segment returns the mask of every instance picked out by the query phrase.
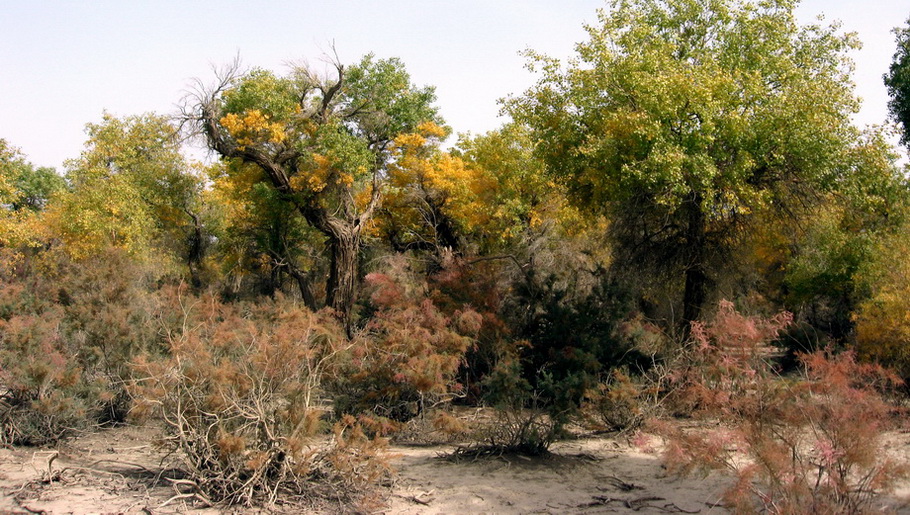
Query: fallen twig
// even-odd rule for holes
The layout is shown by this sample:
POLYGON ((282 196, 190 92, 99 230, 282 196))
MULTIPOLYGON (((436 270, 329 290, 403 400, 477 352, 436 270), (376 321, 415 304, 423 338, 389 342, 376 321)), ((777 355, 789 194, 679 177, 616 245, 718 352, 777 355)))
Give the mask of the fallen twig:
POLYGON ((203 494, 197 483, 192 480, 165 478, 170 482, 177 493, 159 506, 159 508, 167 505, 176 500, 194 498, 204 503, 206 507, 214 506, 214 503, 203 494), (179 487, 182 485, 189 486, 195 491, 189 492, 181 492, 179 487))
POLYGON ((651 510, 656 510, 668 513, 676 513, 695 514, 700 513, 700 510, 691 511, 685 510, 672 503, 667 503, 662 506, 651 504, 652 501, 662 501, 666 499, 654 496, 648 496, 635 499, 627 499, 605 496, 594 496, 594 501, 577 506, 581 508, 600 506, 606 506, 615 503, 633 511, 639 511, 644 508, 651 510))

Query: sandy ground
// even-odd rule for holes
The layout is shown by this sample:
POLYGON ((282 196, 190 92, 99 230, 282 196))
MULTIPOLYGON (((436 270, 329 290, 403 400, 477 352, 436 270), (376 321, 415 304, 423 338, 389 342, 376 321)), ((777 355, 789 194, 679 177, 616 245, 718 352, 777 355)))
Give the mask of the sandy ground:
POLYGON ((391 497, 388 513, 413 514, 489 513, 556 514, 635 512, 640 513, 686 513, 719 514, 728 512, 716 506, 727 483, 725 478, 717 476, 679 479, 667 477, 655 456, 634 450, 624 441, 596 438, 559 443, 553 447, 553 455, 534 459, 514 456, 455 462, 438 457, 452 448, 447 447, 394 449, 402 454, 397 463, 400 475, 391 497))
MULTIPOLYGON (((716 504, 729 480, 721 475, 681 478, 667 477, 656 455, 640 452, 622 439, 587 438, 555 444, 552 456, 532 459, 514 456, 454 461, 445 458, 453 446, 391 446, 398 475, 385 494, 385 505, 377 513, 400 514, 465 514, 469 513, 514 514, 679 513, 719 514, 730 513, 716 504)), ((81 437, 53 449, 0 449, 0 514, 181 513, 269 513, 265 510, 197 508, 191 499, 174 499, 176 489, 167 479, 170 460, 150 444, 155 432, 146 427, 123 427, 81 437)), ((902 433, 889 436, 888 451, 910 457, 910 435, 902 433)), ((910 495, 910 481, 888 498, 890 507, 899 513, 910 513, 910 505, 900 499, 910 495)), ((285 509, 285 513, 299 513, 301 509, 285 509)))

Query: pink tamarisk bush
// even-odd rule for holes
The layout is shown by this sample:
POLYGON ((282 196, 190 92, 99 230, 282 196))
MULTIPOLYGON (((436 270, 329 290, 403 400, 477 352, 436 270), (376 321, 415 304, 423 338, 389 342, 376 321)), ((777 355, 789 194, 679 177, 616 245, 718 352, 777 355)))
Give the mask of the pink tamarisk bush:
POLYGON ((768 318, 739 315, 730 302, 723 301, 712 321, 693 323, 690 346, 669 376, 671 405, 702 422, 696 429, 683 429, 671 421, 650 421, 648 428, 663 439, 665 464, 672 473, 725 469, 735 475, 735 481, 725 494, 724 502, 737 513, 864 513, 872 510, 877 495, 888 490, 909 471, 882 453, 882 433, 886 430, 894 408, 884 401, 879 392, 899 379, 879 365, 857 363, 853 352, 820 351, 800 356, 801 370, 797 376, 781 377, 771 364, 769 345, 792 320, 787 312, 768 318))

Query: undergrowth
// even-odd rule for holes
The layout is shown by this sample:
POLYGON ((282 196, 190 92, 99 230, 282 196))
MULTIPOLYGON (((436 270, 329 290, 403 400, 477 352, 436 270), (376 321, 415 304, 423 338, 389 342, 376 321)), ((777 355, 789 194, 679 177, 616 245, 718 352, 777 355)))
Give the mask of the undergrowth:
POLYGON ((339 357, 345 354, 349 343, 336 319, 328 313, 313 313, 281 299, 261 304, 224 304, 211 297, 187 298, 175 290, 167 301, 179 314, 161 322, 171 348, 165 357, 146 356, 136 364, 138 378, 134 385, 136 416, 159 416, 168 431, 165 445, 183 455, 183 466, 192 485, 206 502, 252 505, 272 505, 282 499, 327 499, 347 503, 364 502, 373 487, 390 473, 383 438, 367 436, 359 420, 347 415, 331 422, 331 405, 322 388, 323 379, 335 373, 339 357), (178 321, 177 327, 166 325, 178 321))
POLYGON ((688 366, 679 366, 671 379, 676 410, 707 423, 695 430, 684 430, 671 421, 650 421, 648 429, 664 438, 664 461, 671 471, 681 473, 719 469, 734 473, 736 480, 723 499, 736 513, 815 514, 866 513, 872 510, 877 495, 888 490, 909 471, 884 454, 881 439, 890 422, 893 408, 882 399, 879 390, 895 383, 898 378, 878 365, 858 363, 851 352, 836 354, 824 350, 800 356, 801 372, 793 377, 779 377, 769 358, 769 344, 792 319, 786 312, 770 319, 740 315, 729 302, 722 302, 713 322, 692 324, 692 343, 687 355, 688 366))

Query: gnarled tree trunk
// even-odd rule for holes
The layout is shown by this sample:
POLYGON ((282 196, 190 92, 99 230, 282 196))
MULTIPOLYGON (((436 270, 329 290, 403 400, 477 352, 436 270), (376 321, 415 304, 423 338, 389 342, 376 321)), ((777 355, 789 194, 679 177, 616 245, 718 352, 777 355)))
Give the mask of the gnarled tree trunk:
POLYGON ((358 260, 361 236, 359 226, 340 227, 335 223, 335 229, 330 236, 330 245, 331 257, 330 272, 326 287, 326 304, 339 313, 346 328, 350 331, 351 313, 356 295, 358 276, 358 260))

